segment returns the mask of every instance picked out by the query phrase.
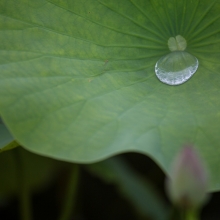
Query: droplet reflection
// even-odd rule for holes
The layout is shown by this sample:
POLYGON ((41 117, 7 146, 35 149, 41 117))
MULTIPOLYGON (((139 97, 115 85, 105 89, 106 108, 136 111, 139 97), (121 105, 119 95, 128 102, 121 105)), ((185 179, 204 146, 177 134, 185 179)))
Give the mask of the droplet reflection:
POLYGON ((197 70, 199 65, 198 59, 190 54, 184 51, 175 51, 166 55, 159 59, 155 66, 155 71, 156 75, 160 81, 166 84, 171 85, 179 85, 185 82, 190 79, 197 70))

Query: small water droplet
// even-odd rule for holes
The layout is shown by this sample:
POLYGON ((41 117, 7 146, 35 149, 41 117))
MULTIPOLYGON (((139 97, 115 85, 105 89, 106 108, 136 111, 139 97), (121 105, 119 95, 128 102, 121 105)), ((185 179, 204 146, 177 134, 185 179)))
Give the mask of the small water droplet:
POLYGON ((185 37, 184 39, 181 35, 177 35, 174 39, 174 37, 169 38, 168 43, 168 47, 170 50, 171 51, 183 51, 185 50, 187 46, 187 41, 186 43, 185 37))
POLYGON ((155 71, 156 75, 160 81, 166 84, 171 85, 179 85, 185 82, 190 79, 197 70, 198 68, 199 63, 197 58, 190 54, 184 51, 175 51, 166 55, 159 59, 155 66, 155 71))

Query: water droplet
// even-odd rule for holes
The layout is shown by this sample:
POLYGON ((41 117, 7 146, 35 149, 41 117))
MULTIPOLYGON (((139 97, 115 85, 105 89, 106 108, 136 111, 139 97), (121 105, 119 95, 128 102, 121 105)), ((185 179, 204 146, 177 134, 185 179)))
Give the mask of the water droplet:
POLYGON ((197 58, 190 54, 185 51, 175 51, 166 55, 159 59, 155 66, 155 71, 156 75, 160 81, 166 84, 171 85, 178 85, 183 83, 190 79, 197 70, 199 63, 197 58))
POLYGON ((197 58, 190 54, 184 51, 186 49, 187 45, 185 38, 180 35, 175 36, 177 37, 170 37, 168 40, 168 48, 170 49, 171 53, 168 54, 159 59, 155 66, 155 71, 156 75, 160 81, 169 85, 178 85, 183 83, 190 79, 197 70, 199 64, 197 58))
POLYGON ((181 35, 177 35, 174 39, 174 37, 169 38, 168 42, 168 46, 171 52, 172 51, 183 51, 185 50, 187 46, 187 41, 186 43, 185 37, 184 39, 181 35))

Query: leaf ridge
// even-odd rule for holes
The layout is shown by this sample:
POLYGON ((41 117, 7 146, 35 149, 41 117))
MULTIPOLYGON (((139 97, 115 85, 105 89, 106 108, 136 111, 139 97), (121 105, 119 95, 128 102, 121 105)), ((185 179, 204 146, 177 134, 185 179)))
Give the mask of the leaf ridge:
MULTIPOLYGON (((114 12, 118 13, 118 14, 127 19, 131 21, 138 26, 150 32, 161 39, 163 39, 160 34, 159 34, 151 29, 146 27, 146 26, 141 25, 137 22, 131 18, 121 13, 120 13, 117 11, 111 8, 107 5, 99 0, 98 0, 100 3, 101 4, 108 8, 114 12)), ((160 42, 163 44, 163 41, 160 42)))

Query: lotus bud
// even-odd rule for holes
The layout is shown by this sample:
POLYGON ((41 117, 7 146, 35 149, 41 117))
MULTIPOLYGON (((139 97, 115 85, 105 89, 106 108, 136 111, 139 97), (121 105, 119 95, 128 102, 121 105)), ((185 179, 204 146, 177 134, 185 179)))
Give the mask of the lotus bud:
POLYGON ((181 208, 186 209, 197 209, 203 205, 207 198, 208 182, 208 175, 203 163, 196 151, 191 147, 185 147, 177 156, 174 161, 171 169, 170 176, 167 180, 166 185, 167 190, 170 198, 173 203, 181 208))

